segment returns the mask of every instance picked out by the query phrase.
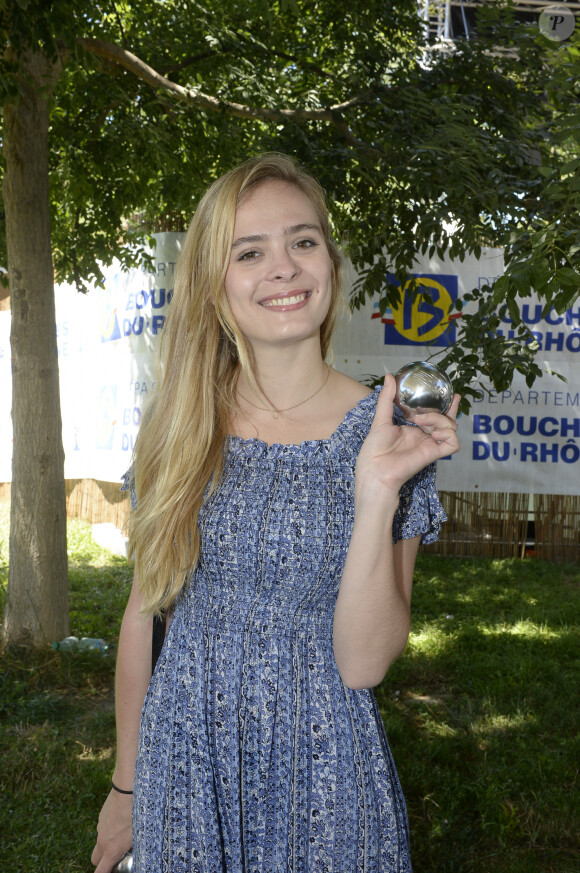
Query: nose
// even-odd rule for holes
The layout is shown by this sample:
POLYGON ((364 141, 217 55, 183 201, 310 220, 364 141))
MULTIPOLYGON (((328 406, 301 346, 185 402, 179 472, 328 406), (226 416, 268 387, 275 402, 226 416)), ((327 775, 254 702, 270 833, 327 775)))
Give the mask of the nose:
POLYGON ((295 278, 300 271, 300 267, 297 261, 292 257, 292 253, 284 246, 274 252, 274 254, 271 265, 271 276, 274 281, 289 281, 295 278))

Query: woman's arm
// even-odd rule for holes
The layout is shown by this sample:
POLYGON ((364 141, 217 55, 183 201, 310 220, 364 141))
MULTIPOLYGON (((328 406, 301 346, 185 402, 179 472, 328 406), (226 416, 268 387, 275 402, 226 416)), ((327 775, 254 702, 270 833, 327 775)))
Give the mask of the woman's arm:
MULTIPOLYGON (((141 599, 137 578, 135 576, 120 631, 116 673, 115 692, 117 738, 116 763, 112 779, 116 786, 125 791, 132 791, 141 713, 145 696, 151 677, 152 620, 144 618, 140 613, 141 599)), ((100 812, 97 830, 98 836, 91 860, 96 866, 96 873, 108 873, 132 845, 131 815, 132 811, 132 794, 120 794, 112 788, 100 812)))
POLYGON ((389 667, 405 647, 410 627, 410 603, 414 567, 420 539, 415 537, 392 544, 392 528, 402 485, 429 464, 458 450, 455 419, 459 398, 455 398, 447 416, 431 413, 416 418, 421 427, 397 426, 392 423, 395 380, 388 376, 378 401, 374 421, 357 460, 355 482, 355 516, 353 530, 335 609, 333 635, 335 657, 340 674, 346 685, 353 688, 370 687, 379 683, 389 667))
POLYGON ((389 667, 403 651, 409 634, 411 593, 414 568, 420 537, 400 541, 394 546, 392 542, 392 528, 395 509, 381 512, 376 504, 365 511, 361 511, 356 518, 335 610, 333 633, 335 658, 343 681, 351 688, 371 687, 381 682, 389 667))

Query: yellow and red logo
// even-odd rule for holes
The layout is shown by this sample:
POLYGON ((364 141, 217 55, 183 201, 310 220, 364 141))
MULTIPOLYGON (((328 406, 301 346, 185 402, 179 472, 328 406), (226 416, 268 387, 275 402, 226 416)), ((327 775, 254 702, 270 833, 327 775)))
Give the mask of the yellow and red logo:
MULTIPOLYGON (((409 279, 401 289, 401 304, 396 307, 389 307, 381 317, 378 302, 371 318, 380 318, 385 327, 385 345, 423 345, 446 346, 455 341, 455 321, 461 315, 450 311, 458 296, 458 279, 456 275, 444 275, 422 274, 413 277, 418 288, 417 292, 412 292, 412 279, 409 279)), ((394 277, 389 277, 389 281, 394 281, 394 277)))

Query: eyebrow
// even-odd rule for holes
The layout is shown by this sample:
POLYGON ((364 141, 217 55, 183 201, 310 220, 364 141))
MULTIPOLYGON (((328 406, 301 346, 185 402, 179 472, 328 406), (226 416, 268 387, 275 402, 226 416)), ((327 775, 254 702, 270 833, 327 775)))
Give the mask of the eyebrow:
MULTIPOLYGON (((232 244, 232 249, 248 244, 267 241, 271 238, 271 234, 265 233, 238 237, 232 244)), ((322 233, 321 229, 317 224, 302 223, 283 228, 283 232, 285 236, 309 230, 314 230, 322 233)))

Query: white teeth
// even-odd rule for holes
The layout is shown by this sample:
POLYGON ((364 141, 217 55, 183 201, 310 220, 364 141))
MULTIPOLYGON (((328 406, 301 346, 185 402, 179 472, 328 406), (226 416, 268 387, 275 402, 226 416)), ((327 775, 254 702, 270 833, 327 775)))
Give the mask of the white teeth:
POLYGON ((303 301, 307 295, 307 291, 300 294, 290 297, 286 297, 282 298, 263 301, 262 305, 269 307, 279 306, 286 305, 292 305, 303 301))

